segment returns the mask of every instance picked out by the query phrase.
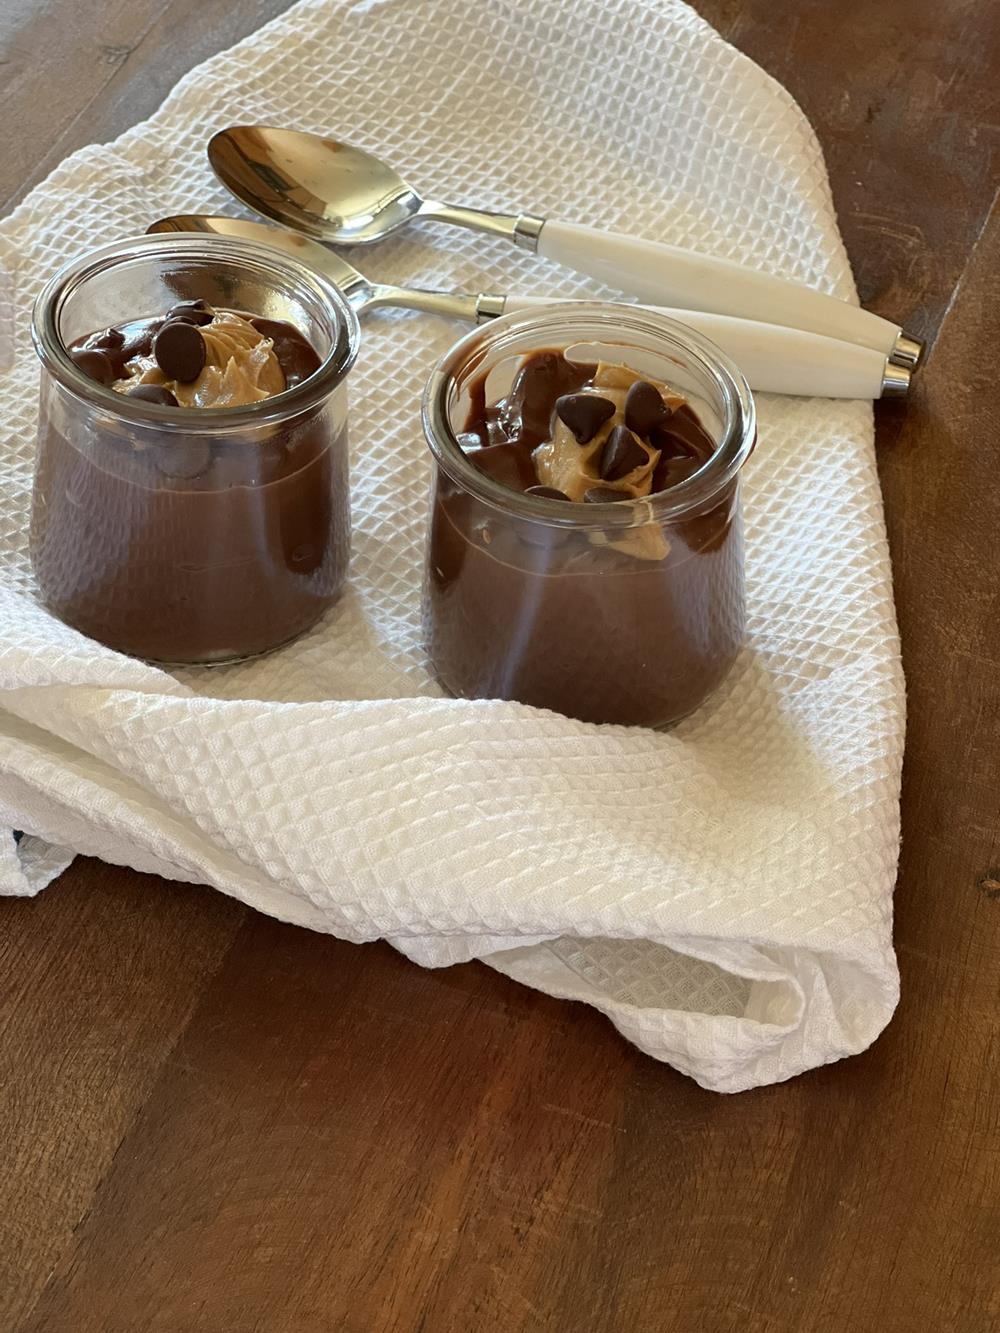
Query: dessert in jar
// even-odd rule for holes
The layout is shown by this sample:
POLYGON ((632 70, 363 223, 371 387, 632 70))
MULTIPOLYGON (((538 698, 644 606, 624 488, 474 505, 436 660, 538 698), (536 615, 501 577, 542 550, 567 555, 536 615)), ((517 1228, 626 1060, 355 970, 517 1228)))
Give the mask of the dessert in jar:
POLYGON ((696 708, 721 684, 739 652, 745 630, 744 577, 739 473, 755 442, 755 408, 744 378, 720 350, 679 323, 649 312, 615 305, 574 303, 502 318, 462 339, 434 370, 425 393, 424 424, 436 464, 424 590, 425 635, 432 667, 445 689, 459 697, 512 699, 593 722, 659 726, 675 722, 696 708))
POLYGON ((43 368, 30 540, 32 561, 42 600, 67 623, 118 651, 163 663, 211 663, 241 659, 271 650, 307 630, 336 599, 346 576, 350 548, 346 377, 358 351, 358 320, 335 287, 295 260, 250 242, 219 237, 147 236, 103 248, 69 265, 48 284, 36 303, 33 332, 43 368))

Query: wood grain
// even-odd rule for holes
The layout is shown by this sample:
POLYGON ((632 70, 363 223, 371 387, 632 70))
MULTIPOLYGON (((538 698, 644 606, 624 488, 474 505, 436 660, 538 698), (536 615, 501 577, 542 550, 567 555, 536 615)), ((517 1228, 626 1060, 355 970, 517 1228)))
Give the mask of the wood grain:
POLYGON ((232 45, 289 7, 289 0, 111 0, 80 4, 73 0, 5 0, 0 7, 0 123, 5 127, 3 152, 0 156, 0 216, 8 211, 65 156, 88 143, 107 141, 152 113, 184 73, 216 51, 232 45))
POLYGON ((239 924, 240 910, 208 889, 177 893, 173 887, 91 861, 83 872, 66 875, 55 892, 33 900, 3 900, 0 950, 0 1121, 2 1133, 0 1184, 0 1328, 11 1329, 29 1311, 59 1257, 72 1247, 74 1231, 86 1214, 122 1140, 185 1029, 200 990, 216 970, 239 924))
MULTIPOLYGON (((569 1333, 985 1333, 1000 1326, 1000 782, 999 408, 992 380, 1000 323, 1000 138, 995 73, 1000 66, 1000 10, 974 0, 699 0, 700 12, 788 86, 817 127, 863 298, 934 339, 912 401, 878 408, 878 436, 910 704, 896 931, 904 994, 896 1020, 868 1053, 780 1086, 722 1099, 633 1051, 593 1012, 527 991, 478 965, 423 972, 381 945, 356 947, 276 923, 205 891, 82 861, 36 902, 2 903, 0 1328, 122 1333, 517 1330, 569 1333)), ((0 85, 0 109, 29 136, 0 165, 0 199, 87 137, 108 137, 150 110, 184 68, 283 4, 132 0, 123 19, 136 45, 111 71, 99 53, 114 6, 72 6, 68 0, 17 0, 0 18, 0 34, 13 29, 19 83, 0 85), (77 96, 37 101, 53 70, 72 70, 77 96), (62 16, 73 37, 40 40, 41 15, 62 16)))
POLYGON ((1000 9, 979 0, 796 0, 699 0, 695 7, 730 40, 778 78, 798 100, 816 129, 829 166, 835 202, 863 304, 905 322, 909 329, 933 339, 989 214, 1000 180, 1000 102, 995 75, 1000 66, 1000 9))

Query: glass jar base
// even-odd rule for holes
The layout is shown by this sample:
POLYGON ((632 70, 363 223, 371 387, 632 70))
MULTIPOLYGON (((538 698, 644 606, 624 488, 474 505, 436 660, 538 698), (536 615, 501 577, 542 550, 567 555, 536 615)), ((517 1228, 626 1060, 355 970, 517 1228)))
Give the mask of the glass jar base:
POLYGON ((194 659, 171 659, 144 657, 140 659, 151 665, 167 669, 203 667, 208 668, 222 667, 250 662, 271 656, 299 640, 317 625, 330 608, 325 608, 320 614, 307 624, 276 644, 260 649, 248 652, 222 650, 216 655, 194 659))
POLYGON ((693 702, 690 698, 682 705, 665 715, 641 716, 635 711, 625 714, 612 715, 610 710, 575 710, 536 699, 522 698, 496 693, 469 693, 455 688, 430 664, 431 673, 448 696, 456 700, 479 701, 493 700, 518 703, 592 725, 608 725, 643 728, 649 730, 668 731, 695 714, 716 694, 729 675, 739 654, 737 650, 711 681, 706 689, 693 702))
POLYGON ((289 646, 311 631, 340 599, 342 588, 313 616, 276 642, 249 650, 221 649, 195 656, 150 654, 102 638, 92 632, 91 628, 65 614, 43 597, 38 598, 40 605, 64 624, 105 647, 128 657, 160 668, 222 667, 267 657, 289 646))

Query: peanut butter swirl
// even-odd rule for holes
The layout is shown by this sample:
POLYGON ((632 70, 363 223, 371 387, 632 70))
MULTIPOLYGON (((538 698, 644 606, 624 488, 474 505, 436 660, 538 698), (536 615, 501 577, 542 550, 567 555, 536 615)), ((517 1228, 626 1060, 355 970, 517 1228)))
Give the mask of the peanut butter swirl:
MULTIPOLYGON (((599 461, 607 439, 616 426, 624 424, 626 394, 632 384, 644 377, 627 366, 602 362, 598 366, 591 383, 579 392, 593 394, 614 403, 615 412, 583 447, 579 446, 565 423, 555 416, 550 438, 534 449, 532 459, 540 483, 557 489, 573 501, 582 501, 587 490, 598 485, 621 492, 623 497, 640 498, 650 494, 653 471, 660 452, 640 441, 645 460, 624 477, 614 482, 602 482, 599 472, 599 461)), ((658 381, 649 381, 658 389, 664 401, 673 409, 684 403, 684 398, 658 381)))
MULTIPOLYGON (((598 464, 607 439, 616 426, 624 424, 626 395, 631 385, 644 377, 627 366, 603 362, 598 365, 591 384, 580 391, 593 394, 614 403, 615 411, 587 444, 581 448, 563 421, 554 416, 551 437, 534 449, 532 458, 540 483, 557 489, 573 501, 582 501, 589 488, 601 485, 625 498, 638 499, 650 495, 653 472, 661 453, 644 442, 638 441, 646 459, 620 479, 612 482, 601 481, 598 464)), ((660 524, 651 522, 617 534, 594 532, 588 537, 592 544, 610 546, 644 560, 663 560, 669 550, 669 544, 660 524)), ((650 381, 658 391, 672 410, 684 403, 685 399, 658 381, 650 381)))
POLYGON ((117 392, 126 393, 140 385, 157 385, 171 392, 180 406, 206 408, 238 407, 260 401, 283 391, 286 386, 284 373, 275 354, 272 340, 264 336, 246 319, 232 311, 216 310, 210 323, 198 328, 206 348, 205 364, 198 376, 188 383, 168 378, 158 365, 152 353, 138 356, 126 364, 127 375, 111 385, 117 392))

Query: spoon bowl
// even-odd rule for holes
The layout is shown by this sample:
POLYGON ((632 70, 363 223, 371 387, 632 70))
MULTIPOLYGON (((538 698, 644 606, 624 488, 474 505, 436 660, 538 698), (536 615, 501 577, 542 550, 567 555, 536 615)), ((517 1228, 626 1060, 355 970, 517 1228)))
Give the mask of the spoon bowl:
POLYGON ((310 133, 264 126, 237 126, 214 134, 207 149, 212 169, 229 191, 251 208, 312 238, 335 244, 366 244, 375 242, 406 224, 421 212, 425 201, 391 168, 367 151, 310 133))
POLYGON ((466 294, 397 286, 373 282, 342 257, 316 242, 287 229, 266 223, 217 215, 185 214, 161 218, 146 228, 149 233, 190 232, 238 237, 266 244, 293 255, 322 273, 336 284, 359 316, 369 309, 402 308, 450 318, 476 321, 502 314, 505 298, 490 294, 466 294))
POLYGON ((148 233, 186 232, 226 235, 268 244, 296 256, 330 278, 339 288, 351 304, 357 306, 369 303, 375 286, 352 265, 340 256, 315 242, 293 231, 279 230, 269 224, 228 217, 187 214, 164 217, 147 227, 148 233))

